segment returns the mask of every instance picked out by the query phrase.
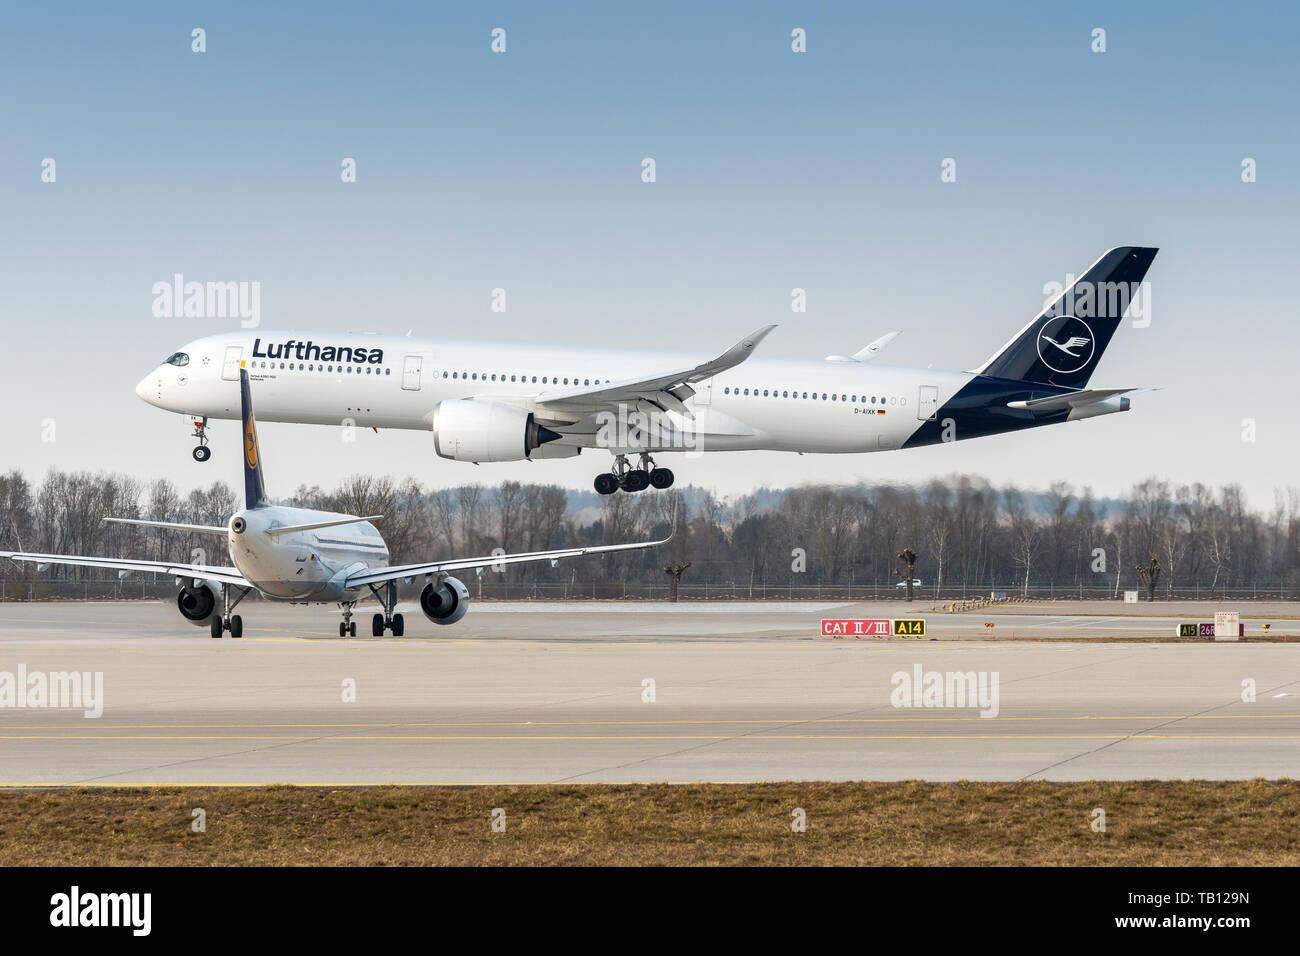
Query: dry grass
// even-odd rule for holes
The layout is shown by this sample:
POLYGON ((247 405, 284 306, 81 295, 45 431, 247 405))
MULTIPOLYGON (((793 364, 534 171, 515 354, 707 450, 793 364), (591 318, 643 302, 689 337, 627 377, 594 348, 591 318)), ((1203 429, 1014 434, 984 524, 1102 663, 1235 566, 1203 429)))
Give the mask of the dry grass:
POLYGON ((7 865, 503 865, 726 865, 982 865, 1300 865, 1300 782, 1252 780, 1239 782, 935 783, 779 783, 748 785, 610 785, 469 787, 76 789, 0 792, 0 856, 7 865), (807 812, 807 832, 792 833, 790 811, 799 806, 807 812), (489 822, 496 806, 506 810, 507 831, 493 834, 489 822), (1107 831, 1094 833, 1089 825, 1093 807, 1105 808, 1107 831), (191 808, 206 810, 206 833, 191 832, 191 808))

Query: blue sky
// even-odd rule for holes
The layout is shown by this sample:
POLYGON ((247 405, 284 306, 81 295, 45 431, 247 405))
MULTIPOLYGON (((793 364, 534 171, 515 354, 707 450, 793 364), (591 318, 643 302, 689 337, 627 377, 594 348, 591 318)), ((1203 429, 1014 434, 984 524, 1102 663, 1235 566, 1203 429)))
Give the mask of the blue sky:
MULTIPOLYGON (((8 342, 10 410, 0 423, 4 462, 38 475, 51 465, 169 475, 184 486, 225 477, 236 426, 215 425, 213 463, 194 465, 182 423, 135 398, 133 383, 173 347, 230 323, 153 317, 151 284, 171 276, 261 282, 263 328, 371 329, 442 336, 680 348, 707 358, 759 324, 782 323, 763 349, 806 358, 853 351, 892 328, 905 330, 886 355, 891 363, 974 368, 1040 308, 1043 284, 1080 271, 1110 245, 1157 245, 1151 327, 1120 329, 1093 384, 1160 385, 1126 416, 930 449, 850 458, 747 454, 684 462, 679 477, 727 493, 805 481, 917 480, 961 470, 1037 487, 1061 477, 1109 495, 1154 472, 1177 481, 1240 482, 1263 508, 1299 465, 1289 377, 1299 335, 1289 288, 1299 248, 1296 8, 1278 4, 671 4, 298 4, 31 4, 8 13, 0 39, 1 322, 8 342), (508 313, 489 312, 492 288, 508 289, 508 313), (338 181, 343 157, 357 159, 358 183, 338 181), (807 289, 808 313, 790 312, 790 289, 807 289), (506 28, 508 53, 490 53, 492 28, 506 28), (43 157, 57 160, 58 183, 39 181, 43 157), (190 52, 191 28, 207 30, 207 53, 190 52), (939 182, 943 158, 957 159, 957 183, 939 182), (790 52, 792 28, 806 29, 808 53, 790 52), (656 158, 658 182, 639 181, 644 156, 656 158), (1107 53, 1090 52, 1092 28, 1106 29, 1107 53), (1258 182, 1241 182, 1242 158, 1258 161, 1258 182), (41 442, 44 419, 57 421, 57 441, 41 442), (1240 440, 1245 418, 1256 421, 1256 442, 1240 440)), ((359 468, 413 474, 436 486, 515 477, 587 487, 596 459, 472 468, 437 459, 424 433, 372 435, 345 447, 326 428, 265 426, 272 484, 329 483, 359 468)))

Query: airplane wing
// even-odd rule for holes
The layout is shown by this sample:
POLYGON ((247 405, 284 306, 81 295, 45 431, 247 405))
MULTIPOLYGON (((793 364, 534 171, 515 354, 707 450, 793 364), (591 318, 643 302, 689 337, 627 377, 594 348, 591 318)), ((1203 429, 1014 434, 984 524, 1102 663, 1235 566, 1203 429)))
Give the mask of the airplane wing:
POLYGON ((642 379, 630 379, 589 387, 553 389, 538 394, 533 401, 534 409, 557 419, 577 420, 596 412, 620 405, 631 405, 644 402, 663 411, 676 411, 689 417, 691 413, 683 403, 695 394, 692 384, 739 365, 749 357, 757 346, 776 326, 768 325, 757 330, 737 343, 717 358, 693 367, 642 379))
POLYGON ((54 564, 113 569, 121 571, 153 572, 185 578, 201 578, 244 587, 254 586, 234 568, 155 561, 20 552, 0 551, 0 558, 8 558, 16 562, 35 563, 39 566, 54 564))
POLYGON ((667 538, 656 541, 562 549, 550 551, 487 556, 365 570, 349 576, 344 585, 349 588, 361 587, 403 578, 410 578, 442 572, 551 560, 595 554, 650 548, 664 544, 672 538, 671 534, 667 538))
POLYGON ((1059 411, 1097 402, 1113 396, 1135 391, 1136 387, 1123 388, 1087 389, 1043 398, 1009 402, 1007 407, 1042 412, 1059 411))

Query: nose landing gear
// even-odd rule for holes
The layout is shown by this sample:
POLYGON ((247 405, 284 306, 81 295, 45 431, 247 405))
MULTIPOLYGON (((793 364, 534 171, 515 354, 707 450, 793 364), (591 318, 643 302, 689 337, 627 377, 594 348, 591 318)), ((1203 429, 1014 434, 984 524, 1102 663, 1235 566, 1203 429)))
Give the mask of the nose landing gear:
POLYGON ((382 636, 385 630, 391 630, 393 637, 400 637, 404 635, 404 619, 402 613, 393 614, 397 598, 397 588, 395 580, 386 583, 383 597, 374 585, 370 585, 371 591, 384 608, 384 612, 374 614, 372 620, 372 636, 378 637, 382 636))
POLYGON ((211 450, 208 446, 208 441, 206 430, 208 418, 206 416, 193 421, 195 431, 191 434, 199 440, 199 445, 193 449, 192 454, 194 460, 201 463, 209 460, 211 456, 211 450))
POLYGON ((339 625, 339 637, 356 637, 356 623, 351 620, 353 607, 356 602, 340 602, 343 618, 339 625))
POLYGON ((671 486, 675 479, 670 469, 656 467, 653 458, 647 453, 639 453, 639 467, 634 468, 629 465, 626 455, 616 455, 612 472, 598 475, 594 482, 594 488, 600 495, 608 495, 620 490, 631 493, 638 492, 650 487, 662 490, 671 486))

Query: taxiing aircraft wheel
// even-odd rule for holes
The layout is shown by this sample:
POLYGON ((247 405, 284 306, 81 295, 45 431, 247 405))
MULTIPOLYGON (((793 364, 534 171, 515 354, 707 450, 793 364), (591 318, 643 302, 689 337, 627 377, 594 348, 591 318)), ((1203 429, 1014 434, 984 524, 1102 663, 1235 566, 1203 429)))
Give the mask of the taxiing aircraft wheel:
POLYGON ((195 461, 200 462, 205 462, 209 460, 211 456, 211 450, 209 447, 200 445, 193 448, 192 455, 195 461))
POLYGON ((383 635, 385 628, 384 618, 383 614, 377 613, 372 616, 372 636, 379 637, 383 635))
POLYGON ((619 479, 612 473, 604 473, 596 476, 594 483, 595 490, 601 495, 607 495, 615 493, 619 488, 619 479))
POLYGON ((349 636, 356 637, 356 622, 354 621, 348 625, 349 636))
POLYGON ((344 623, 340 622, 339 625, 339 636, 343 637, 347 636, 347 627, 344 623))
POLYGON ((401 637, 404 633, 404 619, 401 613, 393 615, 391 628, 394 637, 401 637))
POLYGON ((219 639, 223 636, 224 624, 220 617, 214 617, 210 623, 210 636, 214 639, 219 639))
POLYGON ((230 633, 232 638, 242 638, 242 617, 239 615, 233 615, 230 620, 230 633))
POLYGON ((655 488, 661 490, 670 487, 674 481, 674 476, 672 471, 666 468, 656 468, 651 471, 649 476, 651 485, 655 488))

